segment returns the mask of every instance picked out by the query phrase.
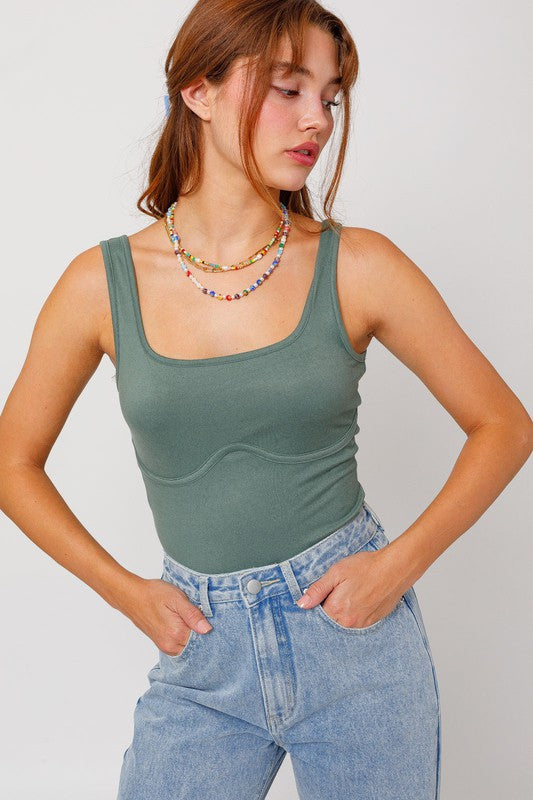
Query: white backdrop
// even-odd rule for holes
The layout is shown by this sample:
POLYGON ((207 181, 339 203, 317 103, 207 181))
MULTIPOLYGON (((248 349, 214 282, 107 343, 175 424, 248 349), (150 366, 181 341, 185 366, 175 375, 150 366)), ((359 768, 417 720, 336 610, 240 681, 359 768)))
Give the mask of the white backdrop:
MULTIPOLYGON (((344 224, 373 228, 387 235, 423 269, 442 294, 455 317, 529 410, 532 405, 532 105, 532 4, 450 0, 446 3, 336 1, 327 6, 342 16, 356 40, 361 60, 349 157, 335 210, 344 224)), ((39 309, 71 258, 102 239, 138 230, 153 221, 135 209, 164 107, 164 56, 191 3, 96 1, 90 4, 34 1, 4 9, 4 38, 1 59, 4 250, 0 304, 1 361, 0 398, 3 404, 22 366, 39 309)), ((0 735, 0 792, 11 800, 114 800, 122 756, 130 740, 135 699, 148 687, 146 674, 157 658, 155 647, 129 620, 42 552, 2 513, 1 534, 2 725, 0 735)), ((529 462, 478 522, 431 566, 416 585, 438 672, 442 706, 442 800, 524 800, 533 785, 532 646, 530 609, 533 605, 531 467, 529 462)), ((381 517, 390 539, 398 535, 423 511, 444 483, 466 437, 422 383, 377 341, 371 342, 361 388, 359 474, 369 502, 381 517)), ((113 366, 106 356, 75 406, 48 460, 47 472, 83 524, 122 563, 145 577, 159 577, 162 554, 115 389, 113 366)), ((271 800, 297 799, 288 755, 269 793, 271 800)), ((311 186, 319 186, 320 163, 311 177, 311 186)))

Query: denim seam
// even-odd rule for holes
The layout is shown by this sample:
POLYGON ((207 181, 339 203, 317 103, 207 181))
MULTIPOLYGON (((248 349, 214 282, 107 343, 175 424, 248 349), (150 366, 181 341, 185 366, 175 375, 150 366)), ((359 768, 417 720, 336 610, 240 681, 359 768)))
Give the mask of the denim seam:
POLYGON ((272 719, 268 700, 268 696, 265 685, 264 676, 261 660, 257 656, 257 651, 258 645, 253 622, 250 613, 248 609, 248 616, 250 632, 252 637, 254 656, 257 668, 261 688, 261 692, 265 715, 267 728, 273 736, 274 734, 270 727, 270 722, 272 719))
MULTIPOLYGON (((296 678, 292 656, 290 659, 290 671, 289 680, 284 683, 287 688, 287 710, 280 716, 279 721, 284 723, 291 715, 295 706, 295 688, 296 678)), ((283 618, 283 613, 281 609, 279 599, 272 603, 272 610, 277 637, 279 637, 278 641, 289 649, 289 640, 285 624, 283 618)))
POLYGON ((368 626, 361 628, 344 626, 332 619, 323 608, 321 604, 318 604, 313 610, 317 610, 320 616, 332 626, 336 630, 353 635, 362 635, 369 634, 369 635, 379 628, 401 608, 404 598, 402 597, 390 612, 379 620, 368 626))
POLYGON ((175 662, 183 660, 185 660, 185 658, 194 648, 194 646, 201 636, 206 634, 200 634, 192 628, 190 628, 190 634, 187 642, 181 652, 173 656, 168 654, 161 651, 165 656, 175 662))
POLYGON ((264 800, 268 792, 277 773, 282 760, 285 756, 286 752, 283 748, 280 753, 278 753, 273 761, 269 766, 268 771, 261 785, 260 792, 258 796, 258 800, 264 800))
POLYGON ((439 800, 440 792, 441 755, 441 706, 435 666, 428 641, 421 628, 416 613, 406 595, 405 602, 414 618, 430 662, 433 678, 437 708, 437 754, 436 777, 435 800, 439 800))
MULTIPOLYGON (((289 589, 288 588, 268 594, 243 607, 252 608, 258 605, 268 599, 289 593, 289 589)), ((216 605, 228 603, 242 603, 243 599, 242 596, 231 599, 213 600, 211 596, 209 599, 210 605, 216 605)), ((190 601, 196 605, 199 601, 199 597, 195 597, 188 594, 182 587, 177 584, 172 584, 183 590, 190 601)))

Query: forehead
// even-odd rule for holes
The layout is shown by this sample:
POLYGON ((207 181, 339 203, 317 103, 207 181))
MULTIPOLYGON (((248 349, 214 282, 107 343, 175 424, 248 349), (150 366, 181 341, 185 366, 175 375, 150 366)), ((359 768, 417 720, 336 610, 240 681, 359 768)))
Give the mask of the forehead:
MULTIPOLYGON (((275 60, 272 65, 272 71, 277 74, 290 75, 295 74, 310 78, 312 81, 315 77, 313 71, 308 67, 304 65, 299 65, 291 66, 290 62, 286 60, 275 60)), ((327 81, 327 85, 340 85, 342 82, 341 75, 335 74, 327 81)))
POLYGON ((307 26, 304 33, 302 63, 291 68, 290 60, 293 55, 291 43, 289 38, 285 33, 281 38, 271 65, 272 71, 276 74, 295 75, 315 80, 320 80, 324 78, 327 85, 341 85, 342 81, 339 67, 337 46, 331 33, 315 25, 311 24, 307 26))

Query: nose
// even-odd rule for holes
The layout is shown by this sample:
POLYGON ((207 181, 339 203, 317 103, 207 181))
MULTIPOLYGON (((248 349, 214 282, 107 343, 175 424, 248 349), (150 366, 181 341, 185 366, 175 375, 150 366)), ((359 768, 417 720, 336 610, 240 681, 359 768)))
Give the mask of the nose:
POLYGON ((330 124, 331 120, 328 116, 328 111, 322 104, 322 102, 314 103, 310 102, 306 111, 300 118, 299 123, 300 130, 316 129, 314 130, 321 131, 326 130, 330 124))

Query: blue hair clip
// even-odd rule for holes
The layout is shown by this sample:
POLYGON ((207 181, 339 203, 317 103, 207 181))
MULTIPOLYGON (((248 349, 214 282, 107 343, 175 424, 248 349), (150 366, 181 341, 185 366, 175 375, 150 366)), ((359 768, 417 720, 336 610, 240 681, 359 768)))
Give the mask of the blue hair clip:
POLYGON ((165 93, 164 98, 165 104, 165 108, 166 116, 169 117, 170 113, 170 108, 169 95, 165 93))

